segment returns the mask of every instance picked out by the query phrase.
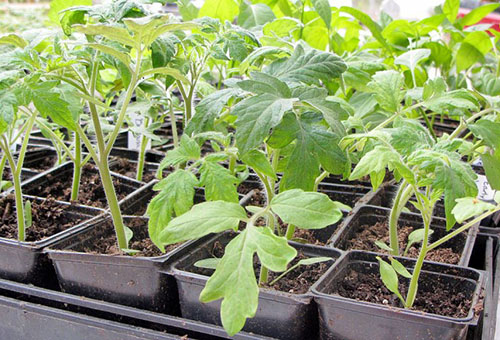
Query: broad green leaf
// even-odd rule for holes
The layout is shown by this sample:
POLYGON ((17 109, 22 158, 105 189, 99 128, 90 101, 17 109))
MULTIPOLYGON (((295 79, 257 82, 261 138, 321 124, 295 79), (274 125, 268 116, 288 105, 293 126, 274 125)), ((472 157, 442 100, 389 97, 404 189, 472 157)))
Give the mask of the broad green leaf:
POLYGON ((375 97, 380 106, 387 111, 393 113, 398 112, 401 106, 401 102, 404 97, 404 92, 403 88, 404 82, 402 75, 398 72, 393 70, 387 71, 379 71, 372 77, 372 81, 368 85, 375 94, 375 97))
POLYGON ((483 60, 486 53, 488 53, 492 48, 492 44, 489 36, 486 32, 480 31, 475 31, 477 32, 472 32, 467 35, 461 44, 456 56, 457 72, 467 69, 474 64, 483 60))
POLYGON ((208 234, 221 232, 230 229, 237 230, 239 222, 248 220, 245 210, 237 203, 217 201, 207 202, 196 204, 186 213, 171 220, 169 224, 160 232, 159 237, 160 244, 172 244, 188 240, 197 239, 208 234))
MULTIPOLYGON (((408 251, 414 244, 423 242, 425 234, 425 230, 424 228, 420 228, 420 229, 413 230, 408 236, 407 245, 403 255, 407 256, 406 255, 408 251)), ((429 230, 429 236, 432 235, 433 231, 434 230, 429 230)))
POLYGON ((274 179, 276 179, 276 175, 269 161, 264 153, 260 150, 254 149, 245 154, 240 157, 243 162, 254 169, 254 170, 274 179))
POLYGON ((386 167, 393 166, 397 163, 401 163, 400 157, 397 153, 385 146, 378 146, 364 155, 351 174, 348 180, 356 180, 368 175, 371 177, 380 175, 375 182, 372 179, 372 184, 375 191, 382 182, 385 175, 386 167))
POLYGON ((179 147, 167 152, 165 158, 161 162, 157 174, 161 174, 166 167, 173 166, 180 164, 185 163, 191 160, 195 160, 199 159, 201 155, 201 151, 200 147, 196 141, 185 134, 183 134, 181 138, 179 147))
POLYGON ((238 194, 236 188, 236 184, 239 182, 237 178, 231 174, 230 170, 215 162, 205 160, 199 170, 201 175, 199 184, 205 188, 205 199, 208 201, 216 201, 221 200, 229 202, 238 202, 238 194))
POLYGON ((176 53, 176 49, 175 45, 174 40, 168 37, 158 37, 151 45, 151 54, 152 64, 153 68, 157 68, 166 67, 169 61, 173 58, 176 53))
POLYGON ((161 67, 159 68, 155 68, 147 70, 140 74, 140 77, 145 77, 149 75, 156 74, 158 74, 170 76, 185 83, 189 83, 188 79, 177 69, 168 67, 161 67))
POLYGON ((253 317, 257 311, 259 290, 256 280, 253 265, 254 255, 256 251, 262 264, 274 271, 285 271, 287 265, 297 254, 295 249, 288 245, 285 238, 276 236, 267 228, 258 228, 252 227, 243 231, 238 235, 226 246, 225 253, 215 272, 208 281, 200 296, 200 302, 209 302, 223 298, 221 306, 221 317, 223 326, 231 337, 242 329, 247 318, 253 317))
POLYGON ((412 278, 412 276, 404 266, 397 260, 391 257, 390 259, 392 267, 394 268, 397 273, 406 278, 412 278))
POLYGON ((491 187, 495 190, 500 190, 500 151, 497 150, 493 155, 487 153, 481 155, 481 159, 483 163, 483 168, 484 166, 486 176, 491 187))
POLYGON ((456 200, 457 203, 453 209, 452 212, 456 219, 459 224, 473 217, 478 216, 487 211, 494 209, 495 205, 488 203, 473 197, 468 197, 464 198, 460 198, 456 200))
POLYGON ((500 4, 497 4, 494 3, 490 4, 484 5, 474 9, 468 13, 462 18, 460 20, 460 24, 463 26, 468 26, 476 24, 489 14, 500 6, 500 4))
POLYGON ((325 27, 312 24, 307 24, 304 28, 302 32, 302 37, 304 41, 305 41, 312 47, 319 50, 325 50, 328 44, 329 37, 327 28, 325 27))
POLYGON ((311 265, 324 262, 330 261, 333 259, 330 257, 315 257, 311 258, 303 259, 297 262, 297 265, 311 265))
POLYGON ((287 17, 282 17, 284 18, 279 18, 272 21, 264 25, 263 30, 263 34, 267 36, 272 36, 283 37, 291 35, 295 31, 303 27, 302 23, 296 19, 287 17))
POLYGON ((138 46, 138 44, 126 29, 122 27, 106 25, 104 24, 95 24, 91 25, 75 25, 74 27, 76 31, 89 35, 100 35, 112 41, 118 42, 127 46, 136 47, 138 46))
POLYGON ((345 12, 349 14, 358 20, 368 28, 372 34, 375 39, 389 52, 391 52, 391 48, 389 44, 382 34, 382 30, 379 25, 375 22, 366 14, 361 11, 351 7, 342 6, 339 11, 345 12))
POLYGON ((205 16, 221 20, 222 22, 226 21, 232 21, 238 15, 239 9, 237 2, 233 0, 206 0, 203 5, 200 9, 198 13, 198 17, 205 17, 205 16))
POLYGON ((494 122, 488 120, 482 119, 484 120, 480 120, 473 124, 469 124, 468 127, 473 134, 478 138, 482 138, 487 145, 496 150, 500 150, 500 123, 494 122))
POLYGON ((69 104, 61 98, 59 93, 40 90, 37 90, 33 97, 33 102, 36 108, 42 116, 46 117, 48 116, 56 123, 69 129, 73 131, 77 129, 76 123, 73 119, 71 111, 69 109, 69 104))
POLYGON ((333 53, 325 52, 310 48, 306 50, 302 43, 296 46, 296 47, 291 57, 285 60, 282 59, 272 63, 264 71, 269 74, 274 76, 284 81, 297 82, 301 82, 307 84, 319 84, 319 81, 329 82, 333 78, 337 78, 348 68, 342 59, 333 53))
POLYGON ((211 269, 215 270, 218 265, 219 264, 221 259, 219 258, 208 258, 206 259, 200 260, 194 263, 194 266, 200 268, 211 269))
POLYGON ((315 10, 319 15, 321 17, 325 24, 328 29, 331 27, 332 12, 329 1, 327 0, 311 0, 312 3, 315 10))
POLYGON ((285 223, 292 224, 304 229, 320 229, 337 222, 343 217, 342 213, 336 204, 325 194, 316 192, 305 192, 300 189, 292 189, 281 193, 274 197, 271 202, 271 208, 285 223))
POLYGON ((271 129, 280 123, 285 112, 292 109, 293 99, 286 99, 275 96, 271 94, 263 94, 254 96, 246 99, 236 105, 233 110, 233 114, 237 116, 236 125, 237 129, 235 135, 238 148, 241 154, 245 154, 254 148, 260 146, 269 133, 271 129))
POLYGON ((276 18, 271 8, 265 4, 261 3, 253 4, 246 0, 241 2, 240 7, 240 11, 238 17, 238 25, 242 27, 247 29, 251 29, 257 26, 263 25, 274 20, 276 18))
POLYGON ((446 0, 444 4, 443 5, 443 12, 450 23, 454 23, 457 18, 458 12, 460 5, 460 0, 446 0))
POLYGON ((131 59, 129 55, 114 48, 106 45, 95 43, 90 43, 85 45, 88 46, 92 48, 100 51, 106 54, 108 54, 116 58, 120 61, 131 71, 130 65, 131 63, 131 59))
POLYGON ((0 93, 0 134, 5 132, 9 126, 14 120, 15 112, 17 110, 18 102, 16 95, 8 89, 0 93))
POLYGON ((404 53, 399 56, 394 60, 394 64, 400 65, 404 65, 407 66, 413 73, 419 62, 429 57, 431 53, 431 50, 427 49, 415 49, 404 53))
POLYGON ((198 16, 199 9, 193 4, 191 0, 178 0, 177 3, 179 9, 179 13, 181 14, 183 21, 187 21, 192 20, 197 18, 198 16))
POLYGON ((129 227, 125 226, 124 226, 126 242, 128 246, 130 241, 133 237, 133 232, 129 227))
POLYGON ((379 262, 379 270, 381 278, 383 282, 387 289, 399 297, 403 301, 404 301, 399 291, 399 282, 397 274, 394 268, 389 264, 383 260, 379 257, 376 258, 379 262))
POLYGON ((243 74, 247 71, 250 66, 256 64, 259 60, 264 59, 271 56, 278 55, 287 54, 290 52, 287 50, 279 47, 269 46, 263 46, 253 50, 240 64, 240 73, 243 74))
POLYGON ((154 244, 164 251, 164 247, 159 238, 160 233, 168 224, 174 216, 179 216, 192 209, 195 192, 195 188, 198 184, 198 180, 191 172, 180 169, 174 172, 164 179, 155 185, 154 189, 159 192, 149 203, 146 214, 149 218, 148 225, 149 235, 154 244))
POLYGON ((427 99, 423 102, 423 105, 430 110, 435 111, 439 113, 444 113, 448 110, 457 109, 462 109, 477 110, 479 106, 477 99, 472 93, 467 90, 463 89, 460 89, 448 92, 438 93, 427 99))
POLYGON ((8 33, 0 35, 0 45, 5 44, 7 44, 22 48, 26 47, 28 44, 22 37, 16 34, 12 33, 8 33))
POLYGON ((55 24, 59 25, 61 12, 66 9, 77 6, 92 6, 92 0, 52 0, 50 3, 50 9, 48 15, 49 19, 55 24))
POLYGON ((286 98, 291 98, 291 91, 287 84, 277 78, 267 74, 258 72, 251 72, 252 79, 246 80, 241 81, 237 83, 237 86, 246 91, 251 92, 257 94, 267 94, 265 93, 273 94, 279 97, 286 98))

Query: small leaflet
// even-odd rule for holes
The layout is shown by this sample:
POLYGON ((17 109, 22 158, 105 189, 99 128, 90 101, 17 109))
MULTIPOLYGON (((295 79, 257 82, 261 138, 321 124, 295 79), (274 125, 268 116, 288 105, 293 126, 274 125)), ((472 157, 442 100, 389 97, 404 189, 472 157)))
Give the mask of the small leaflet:
MULTIPOLYGON (((128 142, 128 149, 133 150, 140 150, 142 135, 140 134, 136 134, 136 135, 131 131, 129 130, 127 134, 128 142)), ((143 116, 139 114, 135 113, 130 113, 129 116, 135 127, 144 129, 144 122, 145 120, 143 116)), ((148 142, 146 148, 149 149, 151 148, 151 140, 148 140, 148 142)))
POLYGON ((484 201, 494 201, 494 199, 496 192, 490 185, 485 175, 478 175, 478 177, 475 181, 478 189, 478 194, 477 198, 484 201))

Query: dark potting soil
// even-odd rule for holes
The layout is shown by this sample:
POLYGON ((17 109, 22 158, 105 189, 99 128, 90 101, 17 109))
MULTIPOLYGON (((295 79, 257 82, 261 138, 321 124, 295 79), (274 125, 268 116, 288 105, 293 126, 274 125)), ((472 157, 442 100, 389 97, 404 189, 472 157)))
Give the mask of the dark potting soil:
MULTIPOLYGON (((80 185, 80 191, 78 197, 77 203, 84 205, 102 208, 108 207, 103 186, 98 172, 92 164, 87 164, 83 167, 80 185)), ((57 200, 70 201, 72 186, 72 176, 60 176, 55 178, 48 174, 48 183, 43 185, 42 185, 25 192, 31 195, 46 197, 51 197, 57 200)), ((130 193, 125 187, 121 185, 121 180, 114 177, 113 182, 118 199, 120 200, 124 198, 130 193)))
MULTIPOLYGON (((471 299, 461 289, 462 285, 460 281, 449 281, 437 276, 422 272, 420 277, 418 290, 416 300, 412 309, 419 311, 457 318, 466 317, 471 306, 471 299)), ((352 266, 347 268, 343 277, 340 281, 335 282, 324 292, 330 294, 336 294, 348 298, 395 307, 402 307, 401 301, 385 287, 378 272, 378 266, 366 267, 352 266)), ((401 294, 405 297, 408 291, 409 281, 405 280, 400 280, 399 287, 401 294)))
MULTIPOLYGON (((264 284, 263 287, 294 294, 305 294, 313 284, 326 272, 329 267, 328 262, 323 262, 310 265, 302 266, 297 267, 271 286, 268 284, 264 284)), ((224 254, 224 246, 219 240, 210 245, 208 251, 211 257, 222 258, 224 254)), ((214 271, 210 269, 200 268, 193 265, 185 269, 194 273, 207 276, 211 276, 214 271)), ((298 252, 297 257, 289 264, 289 268, 302 259, 310 258, 299 251, 298 252)), ((256 255, 254 258, 254 268, 256 277, 258 278, 260 270, 260 263, 256 255)), ((269 271, 268 276, 268 282, 271 282, 281 274, 269 271)))
MULTIPOLYGON (((11 173, 10 168, 4 168, 4 171, 2 176, 2 180, 5 181, 12 181, 12 177, 11 173)), ((21 179, 22 181, 27 179, 31 177, 31 176, 26 174, 25 172, 21 171, 21 179)))
MULTIPOLYGON (((155 246, 148 235, 148 228, 147 223, 144 219, 135 218, 126 222, 126 226, 130 228, 133 232, 133 236, 129 244, 129 249, 136 250, 140 252, 128 254, 119 249, 113 227, 112 221, 106 221, 104 225, 94 228, 92 232, 92 236, 88 241, 81 243, 76 246, 71 248, 71 250, 81 252, 93 254, 120 255, 128 255, 140 257, 154 257, 163 255, 160 249, 155 246), (103 235, 103 230, 105 231, 103 235)), ((178 247, 182 243, 171 245, 166 247, 166 253, 178 247)))
MULTIPOLYGON (((113 157, 113 161, 110 165, 110 170, 112 171, 133 179, 136 179, 137 171, 137 163, 133 162, 125 158, 119 157, 113 157)), ((156 178, 156 171, 151 171, 145 167, 144 169, 142 181, 148 183, 156 178)), ((165 175, 166 177, 166 172, 165 175)))
MULTIPOLYGON (((80 223, 83 220, 66 215, 64 212, 69 206, 62 205, 49 198, 42 202, 36 201, 31 201, 32 221, 32 226, 26 229, 25 234, 25 240, 29 242, 38 241, 56 234, 80 223)), ((0 232, 0 237, 14 239, 18 239, 17 220, 14 195, 12 194, 0 199, 0 215, 1 219, 0 232)))
MULTIPOLYGON (((387 253, 387 251, 381 249, 374 243, 377 241, 381 241, 389 245, 389 230, 387 222, 379 222, 373 225, 365 225, 361 226, 354 236, 347 241, 347 250, 353 249, 371 251, 383 253, 387 253)), ((457 239, 465 240, 465 235, 461 234, 439 247, 428 252, 425 260, 451 264, 458 264, 462 253, 450 246, 450 242, 456 244, 457 239)), ((400 251, 404 251, 407 245, 408 235, 415 229, 410 226, 404 226, 402 227, 398 227, 398 236, 400 251)), ((419 254, 420 244, 413 244, 410 248, 407 254, 408 257, 417 258, 419 254)))
POLYGON ((31 165, 25 165, 25 168, 41 172, 48 170, 52 168, 56 165, 58 157, 54 155, 55 156, 48 156, 38 160, 31 165))

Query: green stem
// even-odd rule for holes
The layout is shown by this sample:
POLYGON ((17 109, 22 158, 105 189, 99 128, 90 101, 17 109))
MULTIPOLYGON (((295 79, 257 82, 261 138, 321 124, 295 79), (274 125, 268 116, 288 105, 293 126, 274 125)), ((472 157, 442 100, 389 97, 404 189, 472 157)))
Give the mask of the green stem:
POLYGON ((462 120, 458 126, 449 137, 449 141, 457 137, 466 129, 468 123, 469 124, 474 122, 474 121, 482 116, 497 110, 498 109, 492 108, 488 108, 486 109, 481 111, 475 114, 466 120, 465 123, 462 120))
POLYGON ((329 172, 325 171, 324 171, 321 175, 316 178, 314 186, 314 190, 312 191, 317 192, 318 190, 319 185, 327 176, 328 178, 329 172))
POLYGON ((71 196, 71 201, 77 201, 79 192, 81 176, 81 172, 82 166, 81 158, 82 154, 81 141, 79 133, 75 132, 75 149, 73 179, 72 189, 71 196))
POLYGON ((420 112, 424 119, 428 128, 428 129, 432 136, 435 142, 436 140, 437 142, 437 137, 433 128, 433 126, 431 122, 429 120, 427 116, 423 110, 421 109, 417 110, 420 112))
MULTIPOLYGON (((146 135, 142 135, 141 141, 139 157, 138 161, 136 178, 138 181, 142 181, 144 171, 145 157, 145 156, 147 145, 149 141, 148 137, 146 135)), ((149 124, 149 118, 145 118, 145 127, 147 128, 149 124)))
POLYGON ((236 155, 235 155, 231 153, 230 157, 229 166, 229 170, 231 173, 231 174, 235 175, 236 159, 236 155))
POLYGON ((171 121, 171 125, 172 133, 173 138, 174 148, 178 148, 179 144, 179 139, 177 129, 177 123, 175 114, 173 106, 173 102, 171 99, 169 104, 170 108, 169 111, 171 121))
POLYGON ((390 212, 389 221, 390 246, 392 250, 392 255, 399 256, 399 251, 398 228, 398 221, 400 216, 403 209, 406 205, 412 193, 412 187, 407 185, 405 181, 403 181, 398 189, 396 196, 394 200, 393 206, 390 212))
POLYGON ((287 240, 291 240, 293 238, 295 231, 295 225, 291 224, 289 224, 287 228, 286 234, 285 236, 287 240))
POLYGON ((260 285, 264 284, 268 282, 268 268, 261 264, 259 279, 259 283, 260 285))
POLYGON ((3 175, 5 168, 6 163, 7 161, 7 157, 3 154, 0 161, 0 193, 2 190, 1 182, 3 181, 3 175))

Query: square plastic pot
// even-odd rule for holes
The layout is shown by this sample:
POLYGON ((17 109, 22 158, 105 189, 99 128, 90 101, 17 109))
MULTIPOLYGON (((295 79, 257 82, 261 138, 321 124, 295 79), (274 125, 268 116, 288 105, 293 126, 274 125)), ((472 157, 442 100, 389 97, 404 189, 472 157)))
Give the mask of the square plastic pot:
MULTIPOLYGON (((102 214, 104 210, 88 207, 74 205, 63 202, 58 202, 62 205, 67 207, 63 213, 68 219, 82 219, 80 223, 66 230, 41 240, 33 242, 21 242, 17 240, 0 237, 0 277, 5 279, 34 284, 45 285, 52 281, 54 272, 50 263, 47 257, 43 252, 45 248, 50 246, 70 235, 90 222, 92 218, 102 214)), ((28 196, 23 197, 32 201, 42 201, 44 199, 28 196)))
MULTIPOLYGON (((260 289, 259 304, 255 317, 247 320, 243 330, 249 332, 281 339, 315 339, 317 326, 317 311, 309 292, 297 295, 268 289, 260 289)), ((187 254, 174 264, 171 270, 177 281, 182 317, 212 324, 221 325, 220 314, 221 300, 215 301, 206 304, 199 301, 200 294, 208 280, 208 276, 193 273, 188 270, 199 260, 210 257, 209 248, 217 241, 226 244, 234 237, 236 233, 228 232, 219 235, 213 236, 196 250, 187 254)), ((327 256, 336 259, 340 256, 340 252, 334 249, 293 243, 293 246, 308 256, 327 256)))
MULTIPOLYGON (((178 306, 177 291, 174 279, 165 275, 160 275, 160 270, 166 266, 171 259, 176 257, 185 247, 193 246, 193 242, 188 242, 161 256, 153 257, 147 257, 123 255, 110 255, 94 253, 84 253, 79 250, 87 244, 91 244, 96 239, 114 235, 114 229, 106 223, 110 221, 109 215, 95 221, 67 238, 53 244, 46 251, 54 266, 61 289, 68 293, 144 309, 178 315, 178 306)), ((133 219, 142 219, 147 227, 147 219, 139 217, 123 217, 126 225, 133 219)))
MULTIPOLYGON (((352 214, 347 217, 342 224, 337 232, 327 244, 339 249, 347 250, 347 241, 353 238, 363 225, 373 225, 378 222, 383 222, 388 220, 390 209, 366 205, 361 207, 352 214)), ((469 262, 478 228, 478 224, 470 228, 466 233, 462 233, 463 236, 458 235, 442 245, 448 247, 452 248, 455 252, 460 254, 460 258, 458 265, 466 266, 469 262)), ((398 222, 400 226, 404 225, 411 226, 415 229, 424 227, 419 214, 409 213, 402 213, 398 222)), ((430 236, 431 241, 439 238, 447 234, 446 229, 446 220, 441 218, 433 217, 431 224, 431 229, 435 232, 430 236)))
MULTIPOLYGON (((435 280, 441 280, 453 286, 472 301, 466 317, 457 318, 394 307, 389 307, 379 304, 357 300, 330 293, 331 289, 344 278, 348 270, 354 269, 358 272, 380 273, 376 253, 353 251, 344 255, 312 288, 315 300, 319 306, 320 334, 321 339, 364 340, 368 339, 373 340, 399 339, 404 340, 452 339, 457 340, 465 338, 468 326, 477 324, 477 319, 474 314, 474 308, 478 302, 484 281, 482 273, 476 270, 455 266, 433 263, 425 263, 422 270, 420 280, 427 280, 431 282, 435 280)), ((398 258, 406 267, 413 267, 416 261, 410 259, 398 258)))

